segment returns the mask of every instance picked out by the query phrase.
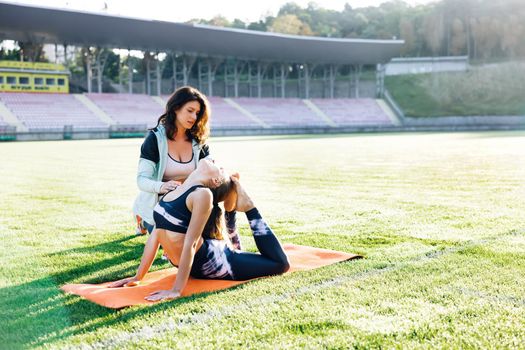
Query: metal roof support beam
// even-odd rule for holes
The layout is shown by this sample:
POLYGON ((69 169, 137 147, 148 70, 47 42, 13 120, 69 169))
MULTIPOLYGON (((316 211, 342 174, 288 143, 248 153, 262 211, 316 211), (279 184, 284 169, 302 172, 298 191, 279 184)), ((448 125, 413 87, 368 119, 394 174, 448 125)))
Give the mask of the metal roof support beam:
POLYGON ((88 50, 86 54, 86 71, 87 87, 88 93, 91 93, 92 91, 92 76, 91 57, 91 53, 88 47, 88 50))
POLYGON ((238 90, 239 82, 238 66, 238 62, 236 61, 235 60, 234 69, 234 96, 237 98, 239 95, 239 88, 238 90))
POLYGON ((203 75, 206 75, 206 73, 203 73, 202 66, 202 62, 199 58, 197 65, 197 69, 198 85, 198 89, 202 92, 206 94, 205 90, 204 92, 202 86, 203 75))
POLYGON ((216 73, 218 68, 223 62, 224 60, 220 58, 208 58, 208 79, 209 95, 213 97, 213 83, 215 80, 216 73))
POLYGON ((355 90, 355 98, 359 98, 359 93, 360 77, 362 70, 362 65, 360 64, 354 66, 354 76, 355 82, 354 86, 355 90))
POLYGON ((152 56, 151 55, 147 50, 146 52, 144 52, 143 62, 145 63, 146 69, 146 74, 144 82, 145 86, 145 94, 150 95, 151 95, 151 64, 150 66, 152 56))
POLYGON ((156 93, 157 91, 157 96, 160 96, 161 94, 161 63, 158 56, 159 54, 158 50, 155 57, 156 65, 156 84, 157 88, 156 93))
POLYGON ((326 98, 326 90, 327 78, 328 74, 327 72, 327 68, 325 65, 323 68, 322 89, 322 97, 325 98, 326 98))
POLYGON ((172 66, 173 72, 172 79, 173 91, 180 87, 188 85, 189 78, 189 74, 196 60, 196 57, 192 56, 183 55, 179 56, 179 54, 175 52, 172 52, 172 66))
POLYGON ((349 65, 349 71, 348 76, 349 80, 348 97, 351 98, 352 98, 353 84, 353 76, 352 72, 353 66, 351 65, 349 65))
POLYGON ((333 64, 329 66, 329 94, 330 98, 334 98, 335 84, 335 79, 337 72, 337 67, 333 64))
POLYGON ((285 64, 281 64, 280 66, 281 88, 281 98, 285 98, 286 96, 286 78, 288 74, 287 73, 285 70, 285 64))
MULTIPOLYGON (((245 83, 248 87, 249 90, 250 88, 249 80, 250 80, 249 74, 244 75, 244 73, 247 68, 250 69, 250 62, 248 61, 240 61, 238 67, 238 75, 237 73, 238 79, 238 90, 239 88, 241 83, 245 83), (245 77, 244 79, 242 78, 245 77)), ((238 92, 239 96, 240 94, 240 89, 238 92)))
POLYGON ((91 68, 91 51, 88 46, 85 54, 84 54, 86 57, 86 81, 87 85, 88 93, 91 93, 91 81, 93 78, 93 71, 91 68))
POLYGON ((247 67, 248 89, 248 96, 251 97, 252 97, 252 88, 253 84, 252 77, 252 64, 251 62, 247 62, 247 67))
POLYGON ((350 65, 349 68, 349 98, 359 98, 360 94, 359 93, 360 77, 362 69, 362 65, 360 64, 356 64, 358 65, 350 65))
POLYGON ((173 69, 172 78, 172 85, 173 91, 182 86, 187 85, 187 74, 186 70, 187 68, 186 61, 186 57, 184 56, 181 57, 178 53, 172 51, 172 71, 173 69), (181 58, 179 61, 179 56, 181 58))
POLYGON ((304 93, 305 98, 307 99, 309 98, 310 82, 310 77, 309 68, 308 64, 304 64, 304 77, 305 81, 304 88, 305 88, 304 93))
MULTIPOLYGON (((192 68, 190 67, 189 69, 186 56, 183 56, 183 65, 182 69, 183 79, 183 86, 186 86, 188 83, 188 70, 192 68)), ((191 65, 192 67, 193 65, 193 61, 191 65)))
POLYGON ((204 59, 199 59, 197 64, 198 66, 197 72, 198 76, 198 87, 200 91, 209 96, 213 96, 213 84, 215 69, 213 66, 213 62, 211 58, 204 59))
POLYGON ((212 64, 210 60, 209 59, 207 63, 208 73, 208 94, 209 96, 213 96, 213 78, 214 72, 213 74, 212 64))
POLYGON ((254 97, 254 89, 257 90, 257 95, 260 99, 262 92, 262 79, 265 72, 265 68, 267 67, 267 64, 264 65, 260 62, 247 62, 247 69, 249 97, 254 97), (256 69, 252 69, 254 68, 254 63, 256 63, 256 69))
POLYGON ((174 92, 177 88, 177 67, 178 69, 177 60, 177 54, 174 52, 173 51, 171 55, 172 59, 172 89, 174 92))
POLYGON ((99 47, 96 52, 97 52, 96 57, 97 82, 98 93, 102 93, 102 75, 105 65, 107 61, 108 55, 104 50, 99 47))
POLYGON ((287 69, 288 65, 283 63, 277 65, 276 64, 272 66, 273 76, 273 81, 274 91, 273 96, 276 97, 279 95, 284 99, 286 95, 286 80, 289 73, 287 69))
POLYGON ((235 62, 232 66, 231 60, 227 59, 225 62, 224 67, 224 97, 230 97, 229 89, 231 85, 231 81, 235 79, 233 69, 234 71, 233 65, 235 65, 235 62))
POLYGON ((122 68, 123 66, 121 58, 121 54, 119 52, 118 57, 118 84, 119 88, 117 92, 122 93, 123 89, 122 80, 122 68))
POLYGON ((262 80, 266 74, 269 65, 267 63, 263 64, 261 62, 257 62, 257 94, 258 98, 262 98, 262 80))
POLYGON ((64 61, 67 68, 69 65, 69 60, 67 52, 67 47, 69 46, 65 43, 63 44, 64 54, 64 61))
POLYGON ((133 93, 133 68, 130 57, 130 51, 128 48, 128 59, 127 63, 128 69, 128 93, 131 94, 133 93))
POLYGON ((239 87, 240 75, 244 69, 244 63, 240 62, 235 59, 225 62, 224 72, 225 90, 225 97, 229 97, 229 88, 233 82, 233 97, 239 97, 239 87))
POLYGON ((377 64, 376 69, 376 96, 379 98, 383 98, 385 89, 384 84, 385 75, 385 71, 386 65, 382 64, 377 64))
POLYGON ((161 96, 161 72, 163 69, 162 65, 158 57, 159 53, 158 51, 153 55, 147 51, 144 55, 144 59, 143 59, 146 63, 146 77, 145 81, 146 87, 146 95, 153 95, 152 87, 155 83, 155 91, 156 95, 161 96), (154 70, 152 70, 151 63, 155 64, 154 70))
POLYGON ((151 72, 150 63, 149 59, 147 60, 146 61, 146 77, 145 82, 146 88, 145 90, 147 95, 151 95, 151 72))
POLYGON ((183 77, 183 82, 184 86, 187 86, 188 84, 189 79, 189 75, 194 65, 196 60, 196 56, 190 56, 184 55, 183 58, 183 71, 182 69, 183 77))
POLYGON ((310 81, 312 77, 314 71, 317 66, 312 64, 310 67, 308 63, 307 63, 297 65, 298 73, 298 97, 301 97, 301 88, 304 87, 304 98, 308 99, 310 94, 310 81))

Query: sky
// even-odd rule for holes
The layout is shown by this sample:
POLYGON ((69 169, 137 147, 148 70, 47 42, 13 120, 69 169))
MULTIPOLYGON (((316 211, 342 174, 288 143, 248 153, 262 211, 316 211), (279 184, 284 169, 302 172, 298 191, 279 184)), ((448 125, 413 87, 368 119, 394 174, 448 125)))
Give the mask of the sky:
MULTIPOLYGON (((175 0, 88 0, 0 0, 3 2, 24 4, 57 8, 64 8, 92 12, 100 12, 112 15, 152 19, 176 22, 185 22, 191 19, 210 19, 217 15, 222 15, 231 21, 237 17, 245 22, 253 22, 270 15, 276 15, 281 6, 291 0, 264 0, 260 1, 218 0, 185 0, 181 1, 175 0)), ((354 8, 370 6, 377 6, 386 0, 319 0, 314 2, 324 8, 341 11, 347 2, 354 8)), ((437 0, 403 0, 411 5, 424 4, 437 0)), ((313 0, 295 0, 294 2, 303 7, 313 0)))

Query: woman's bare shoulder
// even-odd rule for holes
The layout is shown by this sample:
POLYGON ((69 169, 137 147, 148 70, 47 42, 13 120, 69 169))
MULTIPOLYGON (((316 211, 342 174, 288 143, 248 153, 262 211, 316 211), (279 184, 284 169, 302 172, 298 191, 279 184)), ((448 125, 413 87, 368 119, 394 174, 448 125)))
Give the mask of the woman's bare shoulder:
POLYGON ((205 208, 209 206, 211 207, 213 199, 213 195, 210 189, 209 188, 201 187, 203 188, 198 188, 189 195, 188 198, 189 200, 190 198, 193 203, 193 207, 197 202, 200 204, 205 208))

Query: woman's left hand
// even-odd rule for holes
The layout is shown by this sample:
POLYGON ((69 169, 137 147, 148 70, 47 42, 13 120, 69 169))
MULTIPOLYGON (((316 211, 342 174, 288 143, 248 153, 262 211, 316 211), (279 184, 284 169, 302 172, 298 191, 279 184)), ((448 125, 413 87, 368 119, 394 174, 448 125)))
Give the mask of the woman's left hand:
POLYGON ((181 296, 180 292, 176 291, 168 290, 161 290, 152 293, 146 297, 145 296, 145 300, 151 301, 155 301, 170 300, 178 298, 181 296))

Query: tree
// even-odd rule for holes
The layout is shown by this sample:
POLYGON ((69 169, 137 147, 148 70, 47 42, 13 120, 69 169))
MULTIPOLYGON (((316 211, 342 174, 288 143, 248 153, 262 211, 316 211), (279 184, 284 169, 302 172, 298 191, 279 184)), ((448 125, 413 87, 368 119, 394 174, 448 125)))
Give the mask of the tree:
POLYGON ((252 22, 248 24, 247 29, 251 30, 262 31, 266 31, 268 30, 266 22, 268 21, 259 20, 258 22, 252 22))
POLYGON ((230 26, 230 22, 223 16, 219 15, 214 17, 209 21, 206 24, 214 26, 223 27, 228 27, 230 26))
POLYGON ((301 21, 296 15, 282 15, 277 17, 273 23, 269 28, 270 31, 280 33, 286 34, 305 35, 312 35, 312 32, 309 26, 301 21))
POLYGON ((245 22, 241 20, 236 18, 231 24, 231 27, 235 28, 244 29, 246 28, 246 26, 245 22))
POLYGON ((467 38, 463 23, 459 18, 455 18, 452 22, 451 34, 450 47, 450 53, 453 55, 460 55, 465 53, 467 42, 467 38))
POLYGON ((409 55, 413 52, 416 40, 416 36, 414 28, 413 22, 407 19, 403 18, 400 22, 400 36, 405 42, 405 43, 401 51, 402 55, 409 55))
POLYGON ((35 62, 47 62, 44 53, 43 48, 43 44, 39 43, 27 42, 18 42, 18 46, 20 47, 20 53, 23 59, 28 61, 35 62))
POLYGON ((424 34, 425 42, 427 46, 430 50, 433 55, 439 55, 442 48, 443 38, 444 38, 443 17, 441 16, 429 15, 425 17, 423 25, 424 34))
POLYGON ((11 49, 8 49, 3 46, 3 42, 0 42, 0 60, 7 60, 20 61, 21 57, 20 50, 20 48, 15 47, 11 49))

